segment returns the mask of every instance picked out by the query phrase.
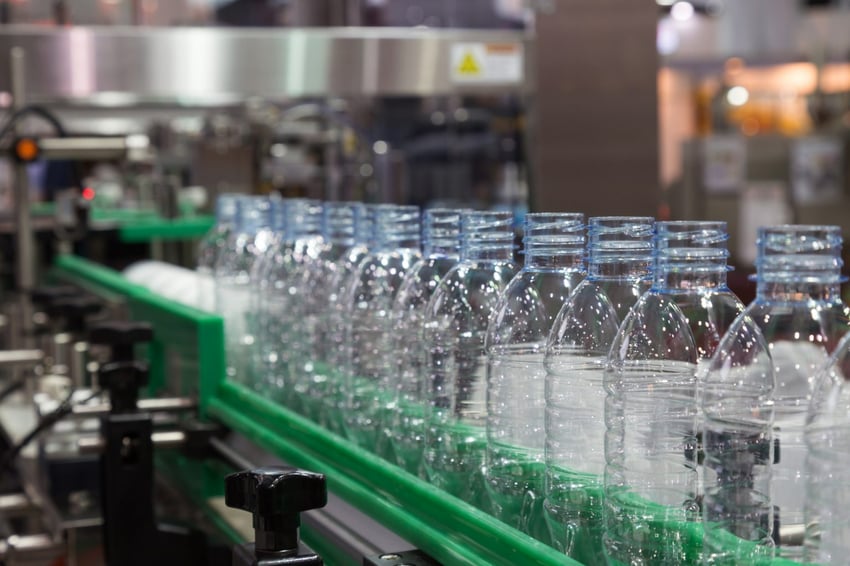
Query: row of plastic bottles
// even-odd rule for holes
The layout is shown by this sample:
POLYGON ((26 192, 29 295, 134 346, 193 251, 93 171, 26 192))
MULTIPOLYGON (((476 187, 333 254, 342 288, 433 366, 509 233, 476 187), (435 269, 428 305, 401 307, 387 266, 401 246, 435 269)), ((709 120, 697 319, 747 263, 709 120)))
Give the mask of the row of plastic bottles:
POLYGON ((586 564, 742 564, 784 559, 825 563, 844 561, 850 554, 850 399, 845 383, 850 364, 850 311, 840 298, 842 235, 834 226, 777 226, 758 230, 757 299, 746 308, 727 287, 727 232, 723 222, 657 222, 645 217, 593 217, 570 213, 535 213, 526 215, 522 268, 514 263, 514 234, 510 213, 439 209, 419 213, 417 207, 224 196, 219 200, 218 225, 202 243, 199 268, 210 303, 225 319, 229 376, 586 564))

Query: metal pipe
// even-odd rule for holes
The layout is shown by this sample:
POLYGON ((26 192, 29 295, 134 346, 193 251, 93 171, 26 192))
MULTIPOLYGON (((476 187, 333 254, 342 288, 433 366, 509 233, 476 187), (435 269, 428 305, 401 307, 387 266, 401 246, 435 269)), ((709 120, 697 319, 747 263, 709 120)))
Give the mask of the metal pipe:
POLYGON ((98 160, 121 159, 125 157, 130 147, 127 136, 117 137, 78 137, 56 138, 43 138, 38 141, 39 153, 40 157, 47 160, 98 160))
MULTIPOLYGON (((19 300, 22 307, 21 317, 22 331, 20 336, 22 345, 28 347, 32 345, 34 324, 32 319, 33 310, 29 294, 35 283, 35 265, 33 233, 30 214, 28 173, 24 164, 16 164, 15 169, 15 216, 16 238, 16 277, 17 289, 20 294, 19 300)), ((25 106, 25 53, 23 48, 16 46, 10 50, 10 81, 13 100, 12 105, 13 110, 19 110, 25 106)))
POLYGON ((71 356, 69 369, 69 373, 73 385, 75 389, 81 389, 86 386, 86 378, 88 374, 87 369, 89 344, 84 341, 79 341, 74 343, 71 349, 71 356))
MULTIPOLYGON (((160 399, 142 399, 137 402, 138 411, 150 413, 191 411, 197 408, 197 401, 189 398, 164 398, 160 399)), ((109 403, 98 403, 100 404, 74 406, 73 411, 71 416, 77 418, 90 418, 102 416, 108 414, 111 408, 109 403)))
MULTIPOLYGON (((186 443, 187 438, 185 433, 181 431, 163 431, 151 433, 151 440, 155 447, 166 448, 174 448, 182 446, 186 443)), ((105 448, 105 442, 101 436, 90 436, 88 437, 82 437, 77 440, 77 448, 81 454, 94 454, 101 453, 105 448)))
POLYGON ((0 351, 0 368, 4 368, 27 366, 35 366, 42 362, 44 355, 43 350, 33 349, 27 349, 25 350, 12 350, 0 351))
POLYGON ((36 510, 37 508, 25 493, 12 493, 10 494, 0 495, 0 515, 7 517, 17 517, 36 510))

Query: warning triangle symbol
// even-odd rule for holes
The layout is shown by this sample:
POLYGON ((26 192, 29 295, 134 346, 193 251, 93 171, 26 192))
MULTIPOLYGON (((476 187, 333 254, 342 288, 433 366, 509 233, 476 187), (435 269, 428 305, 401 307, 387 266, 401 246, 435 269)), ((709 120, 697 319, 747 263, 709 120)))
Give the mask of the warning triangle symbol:
POLYGON ((477 75, 481 73, 481 67, 471 52, 466 52, 458 67, 458 73, 466 75, 477 75))

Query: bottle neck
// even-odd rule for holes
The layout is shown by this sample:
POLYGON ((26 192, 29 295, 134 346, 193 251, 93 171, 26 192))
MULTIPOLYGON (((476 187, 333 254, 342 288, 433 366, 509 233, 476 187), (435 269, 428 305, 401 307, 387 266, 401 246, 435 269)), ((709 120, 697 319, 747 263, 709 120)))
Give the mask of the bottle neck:
POLYGON ((427 210, 424 215, 423 228, 423 254, 427 257, 459 257, 461 245, 460 232, 460 221, 463 210, 453 209, 436 208, 427 210))
POLYGON ((757 298, 765 301, 788 302, 814 301, 825 302, 832 302, 836 300, 841 300, 840 283, 835 283, 803 281, 798 282, 782 281, 757 281, 757 298))
POLYGON ((583 253, 579 252, 563 253, 559 253, 551 250, 548 252, 544 251, 526 252, 524 266, 527 269, 544 270, 553 270, 584 271, 585 265, 583 253))
POLYGON ((498 261, 511 260, 513 256, 513 246, 514 240, 511 213, 502 211, 494 212, 469 211, 464 213, 461 218, 461 231, 462 237, 461 257, 462 261, 498 261))
POLYGON ((649 278, 652 273, 652 264, 653 262, 651 257, 644 258, 622 259, 588 260, 588 278, 596 280, 626 280, 635 281, 649 278))
POLYGON ((500 246, 490 245, 464 246, 461 252, 461 260, 474 262, 483 261, 509 261, 513 259, 513 244, 500 246))
POLYGON ((423 244, 423 255, 426 257, 460 257, 460 247, 457 241, 425 240, 423 244))
POLYGON ((374 228, 375 232, 375 251, 386 251, 402 249, 414 249, 418 251, 421 245, 419 211, 417 207, 399 206, 391 206, 380 210, 376 215, 374 228))
POLYGON ((653 288, 657 290, 676 291, 687 291, 727 287, 727 268, 724 264, 721 270, 716 266, 685 268, 657 268, 654 280, 653 288))

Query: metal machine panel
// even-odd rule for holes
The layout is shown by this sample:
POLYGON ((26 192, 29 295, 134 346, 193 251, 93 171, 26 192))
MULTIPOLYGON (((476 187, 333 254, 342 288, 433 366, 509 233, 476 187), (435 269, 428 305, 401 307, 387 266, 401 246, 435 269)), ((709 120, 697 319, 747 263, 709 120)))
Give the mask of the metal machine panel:
POLYGON ((8 26, 0 35, 0 88, 10 91, 8 51, 16 45, 25 48, 27 99, 32 102, 76 101, 116 107, 154 101, 187 105, 217 105, 255 95, 273 99, 318 96, 428 96, 457 93, 524 92, 533 84, 529 59, 530 40, 521 32, 384 28, 319 28, 274 30, 222 28, 137 28, 123 27, 46 29, 33 26, 8 26), (477 43, 495 46, 513 45, 523 61, 522 76, 505 78, 497 73, 461 81, 453 71, 455 46, 477 43))

